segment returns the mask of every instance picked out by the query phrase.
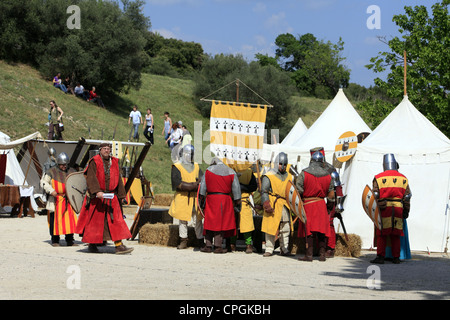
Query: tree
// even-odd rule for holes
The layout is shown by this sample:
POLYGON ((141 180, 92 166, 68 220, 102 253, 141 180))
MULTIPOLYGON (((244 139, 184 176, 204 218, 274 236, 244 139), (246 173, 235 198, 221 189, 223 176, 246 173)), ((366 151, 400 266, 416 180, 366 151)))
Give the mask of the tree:
POLYGON ((210 104, 200 101, 200 99, 208 96, 209 99, 229 101, 236 101, 236 86, 232 83, 237 79, 241 80, 246 86, 242 85, 239 86, 239 102, 267 104, 267 101, 275 107, 268 109, 266 123, 268 129, 280 129, 280 135, 283 136, 287 133, 288 126, 284 125, 292 107, 290 98, 297 93, 296 89, 290 78, 289 74, 272 65, 262 66, 257 62, 247 63, 241 55, 227 55, 222 54, 212 57, 208 56, 204 62, 202 69, 194 79, 195 83, 194 95, 196 105, 201 112, 203 116, 210 117, 210 104), (247 85, 251 90, 246 87, 247 85))
POLYGON ((302 93, 315 96, 322 98, 332 98, 337 92, 340 87, 347 87, 349 82, 350 72, 342 63, 345 59, 341 55, 344 43, 340 37, 338 44, 334 44, 329 41, 325 42, 321 40, 317 40, 313 34, 307 33, 296 38, 290 33, 278 35, 275 42, 278 48, 276 50, 276 57, 281 67, 290 73, 297 87, 302 93))
POLYGON ((432 6, 432 15, 430 16, 425 6, 405 7, 405 14, 394 15, 393 20, 399 28, 402 38, 395 37, 388 41, 383 40, 390 48, 391 52, 380 52, 378 56, 371 59, 371 63, 366 67, 377 72, 381 72, 389 68, 390 72, 385 82, 379 78, 375 78, 375 85, 386 92, 391 101, 369 99, 357 107, 364 111, 363 116, 375 126, 379 124, 383 119, 399 102, 403 96, 404 74, 404 62, 403 55, 406 50, 407 57, 407 94, 410 101, 433 123, 446 135, 450 137, 450 123, 449 119, 450 111, 448 96, 450 88, 450 53, 448 49, 450 45, 450 18, 448 12, 449 0, 445 0, 432 6))
POLYGON ((142 7, 145 2, 140 0, 135 1, 123 0, 123 10, 116 1, 76 0, 54 0, 50 1, 36 0, 5 0, 0 3, 0 29, 10 31, 9 35, 2 32, 0 36, 0 59, 28 63, 39 69, 45 78, 52 78, 57 72, 61 72, 63 76, 71 76, 73 81, 80 81, 86 86, 97 86, 103 92, 115 92, 126 91, 131 88, 139 88, 141 83, 140 76, 142 68, 147 60, 147 56, 143 50, 146 40, 143 33, 150 27, 150 21, 142 13, 142 7), (77 5, 81 12, 81 29, 72 29, 67 27, 67 20, 69 16, 66 11, 70 5, 77 5))

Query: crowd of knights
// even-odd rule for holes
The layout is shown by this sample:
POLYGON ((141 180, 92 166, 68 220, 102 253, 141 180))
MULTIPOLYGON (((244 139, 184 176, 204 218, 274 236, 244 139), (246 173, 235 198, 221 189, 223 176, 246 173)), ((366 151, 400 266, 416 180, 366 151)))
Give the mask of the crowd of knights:
MULTIPOLYGON (((265 248, 263 257, 273 256, 278 242, 281 255, 290 257, 289 242, 294 231, 299 238, 305 238, 305 255, 298 260, 313 261, 314 243, 318 244, 318 260, 323 261, 334 256, 336 244, 336 236, 333 222, 335 218, 342 219, 342 188, 338 172, 332 165, 326 162, 324 150, 320 147, 311 149, 310 165, 299 173, 288 163, 287 153, 279 153, 270 167, 252 167, 236 171, 215 157, 204 173, 194 161, 194 148, 190 143, 179 149, 179 158, 171 167, 171 181, 174 197, 168 213, 179 222, 179 249, 188 248, 188 226, 193 225, 199 251, 206 253, 223 253, 235 251, 238 237, 242 235, 246 253, 254 253, 255 216, 259 215, 262 219, 260 230, 264 236, 265 248), (293 183, 302 199, 307 223, 302 223, 292 212, 286 198, 286 188, 289 181, 293 183)), ((111 156, 111 144, 104 143, 99 146, 99 153, 90 159, 84 173, 88 190, 80 214, 76 214, 65 196, 65 179, 72 170, 67 167, 69 158, 64 152, 56 156, 54 148, 49 151, 50 158, 44 165, 44 173, 41 184, 48 195, 47 206, 52 246, 59 246, 60 236, 64 235, 68 246, 76 245, 72 234, 80 234, 83 242, 88 244, 88 251, 94 253, 99 252, 97 247, 113 240, 116 254, 130 253, 133 249, 125 246, 122 241, 131 237, 121 206, 126 196, 117 158, 111 156)), ((391 153, 384 156, 383 171, 373 178, 373 191, 379 207, 383 224, 383 230, 376 230, 377 244, 377 256, 371 263, 384 263, 386 244, 390 243, 394 263, 398 263, 400 254, 400 238, 403 234, 402 220, 407 218, 409 211, 409 201, 411 194, 407 178, 398 171, 399 165, 391 153)))

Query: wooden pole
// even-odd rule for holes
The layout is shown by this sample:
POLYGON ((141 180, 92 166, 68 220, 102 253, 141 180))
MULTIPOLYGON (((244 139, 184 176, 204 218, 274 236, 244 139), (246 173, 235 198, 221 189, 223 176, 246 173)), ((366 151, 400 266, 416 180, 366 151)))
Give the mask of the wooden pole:
POLYGON ((236 82, 236 102, 239 102, 239 79, 237 79, 236 82))
POLYGON ((407 74, 406 57, 406 49, 404 52, 404 94, 406 97, 407 93, 407 74))

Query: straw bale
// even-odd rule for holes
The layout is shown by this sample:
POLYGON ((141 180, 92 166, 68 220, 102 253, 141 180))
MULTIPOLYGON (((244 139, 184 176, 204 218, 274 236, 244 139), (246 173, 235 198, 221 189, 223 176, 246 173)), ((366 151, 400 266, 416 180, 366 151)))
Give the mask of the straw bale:
MULTIPOLYGON (((139 232, 139 243, 149 245, 159 245, 163 246, 176 247, 179 243, 179 225, 158 223, 155 224, 147 223, 142 226, 139 232)), ((192 247, 196 246, 196 239, 195 232, 193 227, 188 227, 188 246, 192 247)))
POLYGON ((174 197, 174 195, 172 194, 156 194, 154 197, 154 199, 153 204, 157 206, 170 206, 171 203, 174 197))

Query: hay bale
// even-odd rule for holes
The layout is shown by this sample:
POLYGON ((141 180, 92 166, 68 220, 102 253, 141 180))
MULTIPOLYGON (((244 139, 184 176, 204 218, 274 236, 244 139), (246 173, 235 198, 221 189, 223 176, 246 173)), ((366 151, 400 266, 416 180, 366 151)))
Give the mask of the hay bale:
MULTIPOLYGON (((139 244, 156 245, 167 246, 172 247, 176 247, 179 243, 179 227, 178 225, 158 223, 154 224, 147 223, 141 227, 139 233, 139 244)), ((193 247, 197 245, 195 231, 193 227, 188 227, 188 246, 193 247)))
MULTIPOLYGON (((346 243, 344 234, 336 233, 336 239, 335 256, 354 257, 360 257, 362 243, 361 239, 358 235, 354 234, 348 234, 349 241, 346 245, 346 243)), ((304 237, 300 238, 295 235, 290 238, 291 254, 305 254, 305 241, 304 237)), ((318 247, 316 243, 314 245, 314 255, 318 255, 318 247)))
POLYGON ((171 203, 174 197, 174 195, 172 194, 156 194, 154 197, 154 199, 153 204, 157 206, 170 206, 171 203))

